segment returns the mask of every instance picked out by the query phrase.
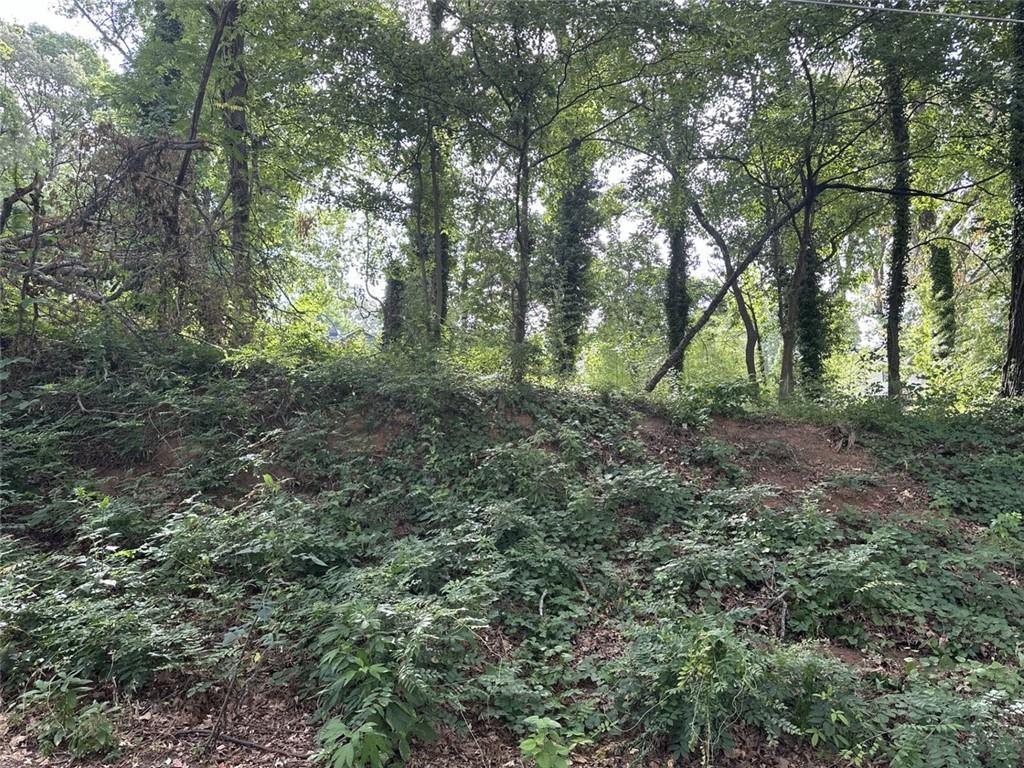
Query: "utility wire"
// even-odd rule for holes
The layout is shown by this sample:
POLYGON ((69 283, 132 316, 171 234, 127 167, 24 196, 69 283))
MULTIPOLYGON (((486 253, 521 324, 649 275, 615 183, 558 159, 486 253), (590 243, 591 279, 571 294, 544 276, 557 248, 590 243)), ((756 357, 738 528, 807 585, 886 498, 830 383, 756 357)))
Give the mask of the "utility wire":
POLYGON ((996 16, 981 15, 919 9, 879 6, 871 6, 839 0, 785 0, 785 2, 796 4, 852 9, 871 12, 885 12, 946 17, 980 21, 1003 23, 1020 24, 1024 23, 1024 19, 996 16))

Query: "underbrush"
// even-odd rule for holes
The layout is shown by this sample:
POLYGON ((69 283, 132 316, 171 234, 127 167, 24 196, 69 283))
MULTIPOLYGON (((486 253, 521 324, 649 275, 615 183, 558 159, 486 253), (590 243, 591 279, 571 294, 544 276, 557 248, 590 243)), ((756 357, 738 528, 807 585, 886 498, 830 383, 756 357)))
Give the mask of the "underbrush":
POLYGON ((1015 515, 1024 510, 1024 403, 1019 399, 978 400, 967 406, 922 393, 898 403, 887 398, 871 397, 826 404, 797 398, 783 405, 756 403, 746 411, 761 417, 813 422, 837 428, 847 440, 851 438, 871 450, 883 465, 903 471, 928 486, 932 509, 947 511, 969 520, 987 524, 1000 515, 1015 515))
POLYGON ((987 524, 1000 515, 1020 514, 1024 509, 1024 404, 1012 401, 996 401, 969 413, 953 412, 944 407, 927 403, 902 413, 894 413, 891 405, 868 401, 849 409, 848 418, 866 433, 870 445, 889 463, 902 468, 928 485, 933 507, 987 524))
POLYGON ((753 729, 768 745, 805 743, 851 765, 1017 766, 1024 734, 1020 508, 1020 437, 993 417, 906 414, 893 419, 865 406, 837 417, 854 426, 873 450, 928 483, 935 510, 925 517, 821 512, 815 492, 782 507, 765 503, 772 489, 751 485, 730 447, 696 431, 715 414, 735 411, 736 393, 687 394, 658 404, 615 396, 484 383, 462 372, 360 354, 286 366, 251 357, 230 362, 196 349, 175 348, 144 356, 122 349, 62 362, 57 377, 21 370, 5 399, 0 664, 5 689, 40 745, 102 754, 115 748, 106 701, 168 688, 218 707, 238 675, 267 677, 318 704, 322 756, 336 766, 396 764, 440 732, 491 719, 509 731, 533 765, 562 767, 574 753, 616 748, 636 758, 669 753, 711 766, 742 729, 753 729), (978 464, 967 478, 955 458, 978 464), (937 441, 952 452, 925 451, 937 441))

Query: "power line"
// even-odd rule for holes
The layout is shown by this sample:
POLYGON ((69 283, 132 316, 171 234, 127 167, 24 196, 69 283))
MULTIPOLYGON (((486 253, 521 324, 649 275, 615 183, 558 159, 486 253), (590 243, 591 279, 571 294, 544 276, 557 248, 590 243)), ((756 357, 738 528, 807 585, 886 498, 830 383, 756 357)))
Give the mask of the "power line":
POLYGON ((872 12, 883 12, 898 13, 956 18, 970 20, 1003 23, 1020 24, 1024 23, 1024 19, 1019 19, 1007 17, 928 10, 880 6, 871 6, 839 0, 784 0, 789 3, 851 9, 872 12))

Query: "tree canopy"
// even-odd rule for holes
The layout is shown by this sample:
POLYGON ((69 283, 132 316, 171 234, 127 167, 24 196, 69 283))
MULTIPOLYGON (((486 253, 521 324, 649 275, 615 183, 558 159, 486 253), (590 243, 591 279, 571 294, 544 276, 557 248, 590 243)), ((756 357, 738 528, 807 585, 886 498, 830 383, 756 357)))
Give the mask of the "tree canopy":
POLYGON ((112 73, 89 44, 36 27, 3 26, 4 301, 17 323, 8 342, 25 351, 42 336, 114 318, 138 332, 181 332, 216 343, 243 341, 290 323, 339 323, 413 354, 443 355, 514 376, 571 377, 628 388, 657 384, 659 365, 681 383, 745 376, 753 386, 814 395, 879 388, 898 398, 908 383, 958 395, 1020 394, 1020 257, 1015 238, 1019 60, 1011 2, 999 6, 1005 19, 979 19, 952 4, 907 3, 865 9, 816 3, 534 3, 319 1, 295 10, 259 0, 238 0, 207 8, 174 0, 139 2, 68 2, 66 12, 95 27, 103 44, 124 57, 124 70, 112 73), (627 334, 612 330, 616 314, 588 297, 611 294, 643 303, 644 322, 627 334), (655 287, 636 266, 664 270, 655 287), (698 338, 705 354, 686 353, 698 338))
POLYGON ((95 40, 0 20, 0 685, 5 704, 0 765, 64 765, 93 756, 123 766, 451 766, 1021 768, 1024 744, 1024 0, 55 0, 60 12, 95 40))

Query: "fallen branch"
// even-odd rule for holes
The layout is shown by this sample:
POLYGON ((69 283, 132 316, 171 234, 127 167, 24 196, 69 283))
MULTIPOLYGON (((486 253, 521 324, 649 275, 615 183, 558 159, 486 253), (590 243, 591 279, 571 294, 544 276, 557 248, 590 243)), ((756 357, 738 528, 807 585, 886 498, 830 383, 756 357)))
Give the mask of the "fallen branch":
MULTIPOLYGON (((221 707, 216 720, 210 732, 204 751, 208 751, 219 737, 227 721, 227 712, 230 704, 231 698, 236 686, 239 673, 247 657, 255 636, 254 631, 259 619, 259 613, 248 626, 245 641, 232 673, 228 687, 224 695, 221 707)), ((264 590, 264 599, 267 594, 264 590)))
MULTIPOLYGON (((689 327, 678 345, 672 350, 659 368, 645 386, 645 391, 652 392, 664 376, 678 364, 687 348, 697 334, 708 322, 713 314, 741 275, 756 259, 769 239, 780 230, 798 213, 807 205, 811 195, 806 195, 798 205, 789 209, 786 215, 775 221, 753 245, 746 256, 736 266, 726 278, 699 319, 689 327)), ((703 212, 698 204, 694 203, 691 208, 699 218, 703 218, 703 212)))
MULTIPOLYGON (((90 228, 90 219, 108 206, 115 192, 134 174, 150 176, 137 170, 148 156, 165 150, 191 153, 195 151, 209 151, 212 147, 207 141, 197 139, 182 141, 161 138, 147 141, 133 148, 128 148, 116 169, 105 174, 106 182, 81 207, 59 220, 51 220, 38 230, 40 235, 52 236, 56 233, 67 235, 90 228)), ((22 253, 30 247, 31 234, 24 233, 0 238, 0 251, 11 254, 22 253)), ((15 190, 12 195, 4 199, 0 214, 0 234, 2 234, 15 203, 34 189, 34 185, 15 190)), ((61 249, 63 244, 48 236, 47 247, 61 249)), ((178 194, 182 190, 175 185, 178 194)))
POLYGON ((174 732, 174 736, 183 736, 194 735, 209 738, 213 737, 217 740, 233 744, 262 752, 304 760, 308 760, 308 756, 272 747, 265 746, 246 739, 222 733, 215 734, 210 729, 185 729, 174 732))

